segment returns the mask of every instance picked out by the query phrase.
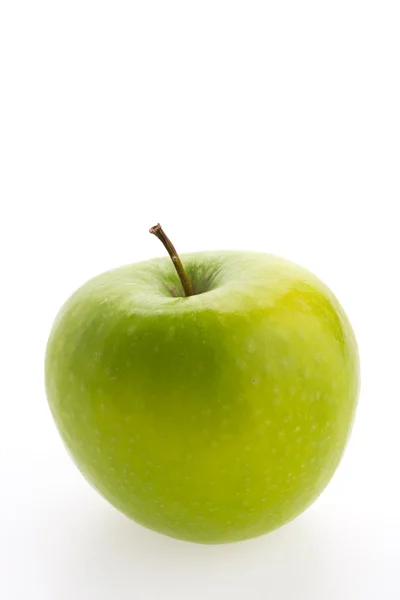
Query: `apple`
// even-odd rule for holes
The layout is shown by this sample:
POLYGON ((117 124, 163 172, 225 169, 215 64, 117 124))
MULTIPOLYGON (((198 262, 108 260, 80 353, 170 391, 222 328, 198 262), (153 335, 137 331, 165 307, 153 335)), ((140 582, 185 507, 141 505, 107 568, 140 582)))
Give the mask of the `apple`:
POLYGON ((208 251, 178 255, 159 225, 150 231, 162 240, 171 256, 124 266, 93 278, 76 291, 59 312, 52 329, 46 351, 45 368, 46 390, 51 411, 64 443, 84 476, 109 502, 127 516, 148 528, 180 539, 204 543, 234 542, 267 533, 287 522, 306 509, 326 487, 341 459, 352 425, 359 389, 359 362, 355 337, 348 319, 334 294, 314 274, 282 258, 262 253, 227 251, 208 251))

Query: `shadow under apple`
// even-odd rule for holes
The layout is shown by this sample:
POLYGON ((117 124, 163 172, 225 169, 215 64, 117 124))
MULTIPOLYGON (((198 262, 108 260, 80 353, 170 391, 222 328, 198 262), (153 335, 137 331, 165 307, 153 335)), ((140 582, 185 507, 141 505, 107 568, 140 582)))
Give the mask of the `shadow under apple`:
POLYGON ((67 515, 51 515, 56 521, 45 526, 49 536, 45 559, 51 574, 48 583, 56 600, 115 600, 156 598, 195 599, 269 598, 275 600, 291 598, 310 600, 323 598, 328 600, 325 587, 327 573, 331 567, 326 549, 332 529, 312 510, 270 534, 248 541, 225 545, 202 545, 179 541, 148 530, 134 523, 110 507, 99 498, 95 503, 82 503, 67 515))

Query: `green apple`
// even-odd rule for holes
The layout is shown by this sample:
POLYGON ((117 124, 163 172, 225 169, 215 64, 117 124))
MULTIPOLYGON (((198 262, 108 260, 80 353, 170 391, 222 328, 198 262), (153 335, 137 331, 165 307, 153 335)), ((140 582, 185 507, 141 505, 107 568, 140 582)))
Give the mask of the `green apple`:
POLYGON ((267 533, 295 517, 313 502, 329 482, 341 458, 352 424, 358 395, 359 369, 357 346, 350 323, 335 296, 316 276, 287 260, 263 253, 225 251, 182 254, 184 269, 175 256, 154 259, 113 270, 93 278, 72 295, 57 316, 47 346, 45 366, 47 396, 54 419, 67 448, 86 479, 117 509, 144 526, 176 538, 204 543, 234 542, 267 533))

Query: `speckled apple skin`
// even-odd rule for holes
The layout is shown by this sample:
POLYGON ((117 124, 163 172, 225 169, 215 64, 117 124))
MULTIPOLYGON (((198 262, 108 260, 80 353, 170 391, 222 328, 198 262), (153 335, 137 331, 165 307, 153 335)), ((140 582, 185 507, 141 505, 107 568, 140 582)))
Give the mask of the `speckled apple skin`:
POLYGON ((357 346, 350 323, 333 293, 310 272, 286 260, 266 254, 222 251, 181 255, 182 261, 198 294, 191 297, 181 297, 181 287, 170 258, 155 259, 109 271, 85 283, 66 303, 55 320, 47 346, 45 366, 47 396, 54 419, 67 448, 84 476, 113 506, 142 525, 177 538, 204 543, 225 543, 251 538, 273 530, 298 515, 317 498, 331 478, 341 458, 351 427, 358 397, 359 369, 357 346))

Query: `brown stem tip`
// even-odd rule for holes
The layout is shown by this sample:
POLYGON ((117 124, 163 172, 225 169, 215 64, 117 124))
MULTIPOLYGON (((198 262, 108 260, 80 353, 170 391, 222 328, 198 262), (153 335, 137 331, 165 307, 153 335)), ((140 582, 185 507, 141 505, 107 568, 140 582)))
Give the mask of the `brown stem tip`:
POLYGON ((193 295, 193 293, 191 285, 178 254, 174 246, 165 233, 159 223, 154 226, 150 228, 149 232, 157 237, 163 244, 171 258, 181 282, 184 292, 185 296, 189 296, 193 295))

